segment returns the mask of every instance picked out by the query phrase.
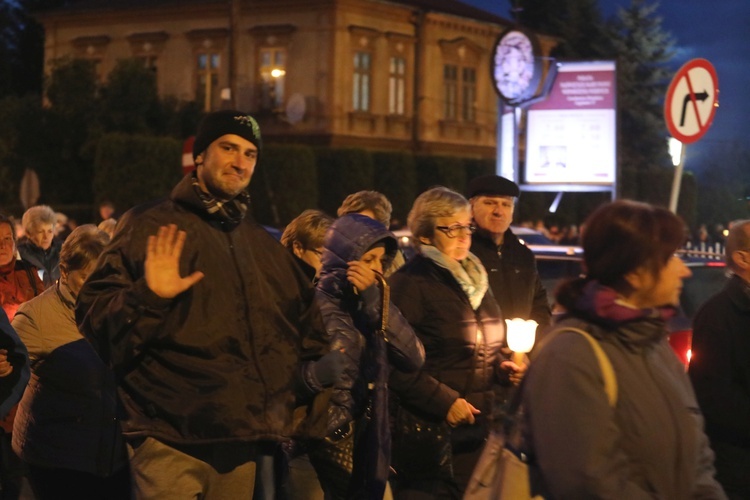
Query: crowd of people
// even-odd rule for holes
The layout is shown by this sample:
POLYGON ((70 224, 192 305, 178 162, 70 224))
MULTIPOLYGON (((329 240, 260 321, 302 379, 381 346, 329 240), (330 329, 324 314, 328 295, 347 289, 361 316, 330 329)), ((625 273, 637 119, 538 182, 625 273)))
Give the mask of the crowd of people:
MULTIPOLYGON (((523 399, 524 441, 535 494, 550 498, 728 498, 715 476, 714 460, 698 405, 720 408, 722 402, 698 393, 668 346, 665 322, 676 310, 682 280, 691 273, 673 253, 686 239, 682 222, 667 210, 632 201, 609 202, 592 213, 581 236, 586 275, 563 285, 556 296, 561 316, 554 318, 531 251, 509 230, 520 188, 510 180, 492 174, 471 179, 464 194, 438 185, 418 195, 407 218, 418 252, 406 262, 390 230, 391 203, 376 191, 355 192, 343 200, 336 219, 316 209, 305 210, 285 228, 280 243, 252 219, 247 189, 263 148, 259 123, 243 112, 224 110, 207 114, 198 127, 193 149, 196 171, 185 176, 164 199, 135 207, 103 226, 80 225, 64 238, 55 238, 57 215, 47 206, 32 207, 22 218, 25 240, 17 242, 12 220, 0 217, 0 381, 0 415, 13 419, 4 434, 37 499, 59 498, 63 490, 81 498, 431 499, 462 498, 490 432, 503 424, 511 399, 523 399), (619 387, 615 406, 608 401, 589 345, 565 329, 587 330, 611 360, 619 387), (507 344, 505 319, 535 320, 539 341, 529 356, 513 356, 507 344)), ((719 477, 731 498, 746 498, 749 486, 732 459, 720 454, 719 477)), ((750 268, 750 242, 730 235, 737 270, 750 268)), ((690 371, 696 388, 712 384, 717 372, 690 371)), ((3 453, 3 499, 15 485, 3 453)), ((735 295, 749 294, 748 275, 735 283, 735 295)), ((720 449, 736 455, 749 437, 720 449)), ((726 432, 723 421, 708 421, 726 432)))

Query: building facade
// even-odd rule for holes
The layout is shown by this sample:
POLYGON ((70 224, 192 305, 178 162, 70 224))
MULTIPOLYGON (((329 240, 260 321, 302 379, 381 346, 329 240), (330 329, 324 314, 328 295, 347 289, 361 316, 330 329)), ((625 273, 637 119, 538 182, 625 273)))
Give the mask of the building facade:
MULTIPOLYGON (((491 53, 498 36, 512 25, 510 21, 453 0, 106 0, 89 0, 39 16, 45 28, 45 67, 60 57, 71 56, 94 60, 98 76, 104 81, 119 59, 136 57, 156 72, 159 95, 199 102, 206 111, 229 106, 246 110, 258 117, 267 139, 327 145, 488 158, 495 158, 497 114, 497 99, 490 77, 491 53)), ((548 54, 555 41, 542 37, 543 52, 548 54)))

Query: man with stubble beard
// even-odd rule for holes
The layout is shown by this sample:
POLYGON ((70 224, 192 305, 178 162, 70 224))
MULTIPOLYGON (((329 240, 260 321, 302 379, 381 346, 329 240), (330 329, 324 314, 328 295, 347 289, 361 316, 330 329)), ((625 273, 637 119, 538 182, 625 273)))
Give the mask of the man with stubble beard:
POLYGON ((209 113, 198 127, 193 153, 197 169, 179 182, 168 198, 136 207, 121 217, 117 233, 81 291, 77 308, 78 325, 106 362, 114 368, 125 413, 123 422, 136 498, 252 498, 257 457, 292 435, 296 375, 304 348, 312 288, 291 254, 250 217, 248 187, 262 148, 260 129, 254 118, 242 112, 226 110, 209 113))

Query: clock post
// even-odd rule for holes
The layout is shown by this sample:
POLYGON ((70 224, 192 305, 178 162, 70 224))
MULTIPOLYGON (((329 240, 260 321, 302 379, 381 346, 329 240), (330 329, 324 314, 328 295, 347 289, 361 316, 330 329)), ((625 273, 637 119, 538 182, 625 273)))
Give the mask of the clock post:
MULTIPOLYGON (((507 121, 503 119, 503 104, 512 107, 512 136, 513 140, 512 161, 513 180, 520 185, 519 170, 519 143, 522 108, 539 99, 544 91, 539 92, 544 70, 543 59, 539 42, 534 33, 518 26, 510 28, 501 34, 494 46, 490 68, 493 85, 501 101, 498 106, 498 119, 502 124, 500 128, 507 127, 507 121)), ((543 86, 548 86, 554 78, 554 71, 550 71, 543 86)), ((509 137, 499 129, 497 144, 503 144, 501 137, 509 137)), ((503 155, 498 147, 498 158, 503 155)), ((550 68, 554 70, 554 64, 550 68)))

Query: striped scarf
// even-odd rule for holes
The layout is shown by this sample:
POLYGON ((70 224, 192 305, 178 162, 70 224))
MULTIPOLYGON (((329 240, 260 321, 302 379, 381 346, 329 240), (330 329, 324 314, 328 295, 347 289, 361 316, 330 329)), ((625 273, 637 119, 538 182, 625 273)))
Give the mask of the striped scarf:
POLYGON ((241 191, 234 199, 227 201, 221 201, 201 189, 196 174, 193 172, 192 185, 196 193, 203 203, 208 213, 215 218, 223 222, 230 224, 232 228, 240 224, 244 217, 248 209, 250 202, 250 194, 246 191, 241 191))

